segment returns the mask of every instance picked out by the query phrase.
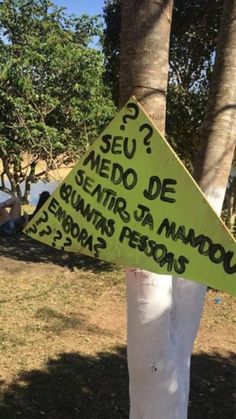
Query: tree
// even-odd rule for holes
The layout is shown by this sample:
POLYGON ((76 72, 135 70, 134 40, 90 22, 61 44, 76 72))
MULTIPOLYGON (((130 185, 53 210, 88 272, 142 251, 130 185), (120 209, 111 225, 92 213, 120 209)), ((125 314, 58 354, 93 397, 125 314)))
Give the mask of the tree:
MULTIPOLYGON (((130 418, 134 419, 142 417, 146 419, 185 419, 187 415, 189 384, 189 368, 192 348, 200 320, 205 291, 204 286, 179 278, 164 277, 139 270, 129 269, 127 275, 128 321, 128 360, 130 379, 130 395, 131 405, 130 418)), ((236 81, 236 53, 236 21, 232 18, 236 12, 236 0, 225 0, 217 52, 217 57, 202 134, 203 146, 196 162, 195 177, 217 212, 220 213, 235 146, 234 130, 235 126, 235 109, 236 93, 234 88, 236 81)), ((120 87, 122 94, 122 103, 133 92, 145 107, 150 95, 143 95, 143 90, 137 90, 141 79, 144 86, 144 72, 147 68, 156 70, 157 80, 155 84, 155 93, 161 91, 165 92, 164 84, 160 86, 164 79, 162 72, 160 80, 158 70, 160 66, 158 60, 159 36, 155 45, 149 42, 144 28, 149 28, 150 34, 154 25, 160 28, 160 20, 164 20, 167 7, 171 7, 170 2, 162 0, 155 8, 163 6, 161 15, 155 14, 148 1, 136 3, 136 9, 132 0, 122 3, 122 29, 121 80, 120 87), (139 57, 136 49, 137 39, 142 46, 139 57), (126 63, 128 59, 125 53, 129 52, 129 68, 126 63)), ((161 53, 164 44, 168 51, 168 34, 162 44, 160 59, 164 70, 161 53)), ((165 22, 167 35, 170 25, 170 16, 165 22)), ((152 101, 150 99, 148 113, 152 115, 152 101)), ((154 115, 157 103, 153 100, 154 115)), ((162 120, 162 131, 164 125, 162 120)))
POLYGON ((119 84, 120 62, 119 58, 120 52, 120 31, 121 27, 120 4, 120 0, 105 0, 105 5, 103 11, 103 16, 105 24, 103 35, 101 39, 104 54, 105 58, 105 68, 106 70, 104 76, 105 83, 109 85, 113 94, 113 98, 116 105, 118 106, 119 102, 119 84))
MULTIPOLYGON (((200 129, 203 121, 205 105, 207 100, 215 53, 216 43, 223 0, 217 0, 213 2, 209 0, 175 0, 174 5, 170 41, 170 52, 168 82, 166 135, 175 150, 189 167, 192 167, 200 139, 200 129)), ((106 0, 103 17, 105 21, 105 26, 103 40, 103 50, 105 55, 106 79, 110 84, 115 98, 117 97, 117 89, 119 81, 120 37, 120 0, 106 0)))
POLYGON ((236 237, 236 230, 235 226, 236 222, 236 176, 231 175, 229 178, 228 184, 225 196, 222 213, 222 217, 224 221, 227 226, 236 237))
POLYGON ((222 10, 223 0, 217 0, 213 2, 210 0, 175 0, 171 30, 168 94, 167 98, 166 133, 169 141, 188 167, 193 167, 194 158, 199 147, 200 139, 200 132, 203 120, 205 108, 208 96, 210 79, 212 72, 215 54, 217 36, 219 29, 220 18, 222 10))
MULTIPOLYGON (((193 173, 193 164, 200 146, 201 128, 203 121, 205 109, 209 92, 209 85, 212 74, 216 48, 216 44, 223 4, 223 0, 217 0, 213 2, 209 0, 175 0, 174 4, 170 40, 167 104, 166 123, 166 138, 189 170, 193 173)), ((103 14, 105 25, 102 41, 106 67, 105 80, 111 88, 115 102, 118 105, 120 42, 120 0, 106 0, 103 14)), ((232 195, 233 186, 230 182, 225 202, 222 217, 230 229, 233 225, 235 213, 232 195)))
MULTIPOLYGON (((130 385, 130 418, 135 419, 141 417, 151 419, 157 418, 174 419, 172 405, 176 400, 174 388, 172 394, 166 391, 171 375, 175 373, 175 366, 171 359, 172 345, 170 341, 171 304, 172 280, 171 276, 158 276, 145 271, 134 269, 128 269, 126 273, 127 289, 128 331, 128 362, 130 385)), ((172 7, 172 1, 161 0, 155 3, 150 0, 141 1, 130 0, 121 3, 121 29, 120 106, 124 104, 133 93, 140 101, 159 129, 164 133, 165 127, 166 97, 167 87, 169 41, 172 7)))
POLYGON ((2 188, 8 190, 5 181, 6 175, 10 183, 10 191, 21 197, 20 183, 26 179, 26 188, 23 199, 27 202, 30 181, 35 178, 35 166, 40 159, 45 160, 47 165, 46 171, 64 161, 72 160, 79 156, 113 115, 114 107, 110 98, 108 89, 103 85, 103 56, 101 52, 90 47, 89 44, 91 37, 99 32, 97 19, 84 16, 71 18, 66 15, 63 10, 55 6, 47 0, 5 0, 0 6, 0 28, 3 35, 0 47, 0 66, 1 70, 0 87, 1 102, 0 109, 0 157, 3 163, 2 188), (24 168, 22 164, 22 157, 28 155, 28 162, 24 168))
POLYGON ((216 61, 203 125, 202 130, 202 145, 195 164, 195 177, 201 187, 217 208, 217 212, 220 213, 224 198, 225 190, 229 177, 231 165, 234 157, 236 143, 234 134, 236 109, 236 90, 234 87, 236 84, 236 72, 235 68, 236 60, 236 25, 234 17, 236 12, 236 1, 225 0, 221 26, 221 31, 218 38, 216 61))
POLYGON ((172 1, 167 0, 157 1, 158 2, 145 1, 145 6, 141 6, 140 2, 129 1, 122 4, 122 25, 121 29, 122 39, 122 45, 120 57, 120 107, 124 104, 129 97, 133 94, 140 99, 142 103, 145 103, 145 108, 163 134, 165 130, 166 97, 169 42, 169 34, 170 26, 166 23, 171 19, 172 9, 172 1), (148 10, 145 14, 146 7, 148 10))

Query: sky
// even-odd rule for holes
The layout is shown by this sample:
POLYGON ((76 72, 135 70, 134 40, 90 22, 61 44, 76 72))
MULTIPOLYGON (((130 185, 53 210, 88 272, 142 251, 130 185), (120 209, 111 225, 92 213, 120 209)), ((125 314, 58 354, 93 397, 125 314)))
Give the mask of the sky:
POLYGON ((104 4, 104 0, 52 0, 54 1, 52 2, 61 7, 61 6, 66 7, 69 13, 69 14, 73 13, 79 16, 80 15, 84 13, 91 15, 101 14, 104 4))

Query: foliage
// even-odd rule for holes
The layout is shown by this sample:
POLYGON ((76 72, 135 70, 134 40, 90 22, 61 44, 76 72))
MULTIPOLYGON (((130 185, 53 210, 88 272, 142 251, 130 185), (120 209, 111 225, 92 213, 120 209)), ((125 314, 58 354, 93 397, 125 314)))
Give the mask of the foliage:
POLYGON ((117 107, 119 102, 119 64, 120 42, 121 19, 120 10, 120 0, 105 0, 105 5, 103 11, 103 16, 105 24, 102 40, 103 51, 105 56, 105 66, 106 70, 105 75, 105 81, 110 87, 113 93, 113 98, 117 107))
POLYGON ((230 176, 229 178, 228 185, 225 196, 222 212, 222 218, 227 226, 231 231, 234 236, 236 237, 236 176, 230 176))
POLYGON ((39 159, 44 159, 47 164, 47 170, 60 163, 62 155, 64 161, 72 160, 75 156, 80 154, 96 137, 99 132, 113 115, 114 107, 108 89, 104 87, 103 78, 104 59, 101 52, 90 47, 92 36, 100 34, 100 26, 97 18, 91 18, 85 15, 79 17, 73 16, 68 17, 63 9, 57 7, 47 0, 5 0, 0 6, 0 29, 2 34, 0 48, 0 157, 3 163, 4 170, 10 181, 12 190, 20 195, 19 184, 25 177, 29 181, 34 173, 35 165, 39 159), (22 163, 22 157, 25 153, 29 153, 31 157, 29 167, 33 170, 23 170, 22 163))
POLYGON ((167 102, 167 120, 166 129, 169 140, 187 164, 193 162, 199 144, 200 136, 200 129, 202 124, 208 95, 210 78, 214 62, 216 43, 223 3, 223 0, 216 0, 213 2, 209 0, 175 0, 171 31, 169 70, 169 84, 167 102))

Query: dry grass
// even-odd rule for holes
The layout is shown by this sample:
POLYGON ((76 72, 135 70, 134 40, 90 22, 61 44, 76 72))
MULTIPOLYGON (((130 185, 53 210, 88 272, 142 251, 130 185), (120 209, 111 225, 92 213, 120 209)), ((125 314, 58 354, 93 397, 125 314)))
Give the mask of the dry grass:
MULTIPOLYGON (((32 242, 21 240, 17 243, 4 242, 0 249, 2 253, 1 260, 0 283, 1 290, 0 305, 1 326, 0 331, 0 344, 1 354, 0 367, 2 394, 0 401, 0 419, 36 419, 44 417, 48 419, 124 419, 128 417, 128 378, 126 360, 126 314, 124 273, 110 265, 104 264, 79 256, 68 256, 63 259, 61 254, 40 245, 40 249, 32 242)), ((195 344, 193 363, 190 419, 208 418, 227 419, 233 417, 234 407, 228 396, 234 392, 233 354, 235 347, 235 325, 236 317, 234 299, 227 295, 210 291, 207 296, 204 313, 199 334, 195 344)))
POLYGON ((0 334, 0 348, 2 353, 0 367, 2 379, 8 384, 22 369, 43 368, 48 357, 56 357, 58 353, 78 350, 87 355, 94 355, 99 351, 110 350, 117 345, 125 343, 125 315, 124 292, 122 273, 118 271, 96 273, 77 269, 73 272, 62 268, 37 264, 37 266, 25 266, 22 270, 14 269, 10 272, 0 274, 1 299, 0 304, 1 325, 0 334), (119 319, 118 330, 116 323, 119 319))

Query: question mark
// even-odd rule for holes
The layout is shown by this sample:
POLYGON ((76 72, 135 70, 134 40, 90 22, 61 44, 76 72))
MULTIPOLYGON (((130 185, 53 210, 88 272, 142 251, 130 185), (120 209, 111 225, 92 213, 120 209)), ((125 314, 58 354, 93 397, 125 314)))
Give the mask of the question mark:
POLYGON ((48 220, 48 215, 46 211, 44 209, 43 213, 43 217, 42 215, 36 222, 36 226, 37 225, 41 224, 41 222, 47 222, 48 220))
POLYGON ((39 231, 39 236, 41 237, 45 235, 50 235, 52 231, 51 227, 48 225, 47 225, 46 229, 41 231, 40 233, 39 231))
POLYGON ((73 243, 72 242, 71 238, 67 237, 65 242, 61 248, 61 250, 65 251, 64 250, 64 248, 69 246, 73 243))
POLYGON ((61 239, 62 237, 62 232, 59 230, 57 230, 56 234, 53 239, 52 246, 55 247, 56 247, 56 241, 61 239))
POLYGON ((25 230, 25 232, 27 235, 30 234, 36 234, 37 232, 37 228, 35 224, 32 224, 34 225, 25 230))
POLYGON ((121 126, 120 124, 120 128, 123 132, 125 129, 125 124, 126 124, 128 119, 134 120, 138 117, 139 113, 139 109, 137 105, 138 104, 132 103, 128 103, 126 107, 133 111, 134 109, 134 113, 133 114, 127 113, 122 117, 122 120, 123 124, 121 126))
POLYGON ((152 151, 150 145, 150 138, 152 137, 153 133, 153 127, 148 124, 143 124, 139 129, 140 132, 144 130, 144 129, 148 129, 148 133, 145 136, 143 140, 144 144, 147 148, 146 147, 146 151, 149 155, 152 151))

